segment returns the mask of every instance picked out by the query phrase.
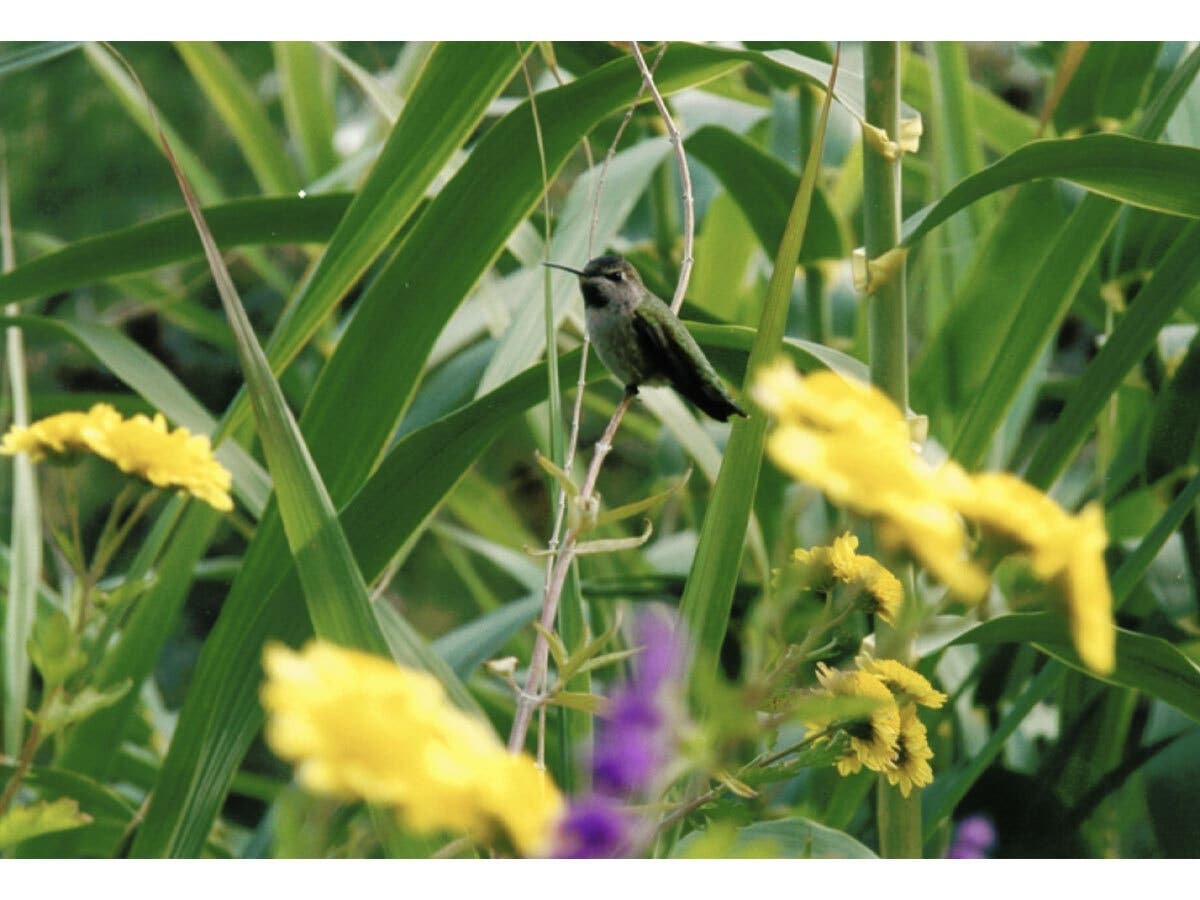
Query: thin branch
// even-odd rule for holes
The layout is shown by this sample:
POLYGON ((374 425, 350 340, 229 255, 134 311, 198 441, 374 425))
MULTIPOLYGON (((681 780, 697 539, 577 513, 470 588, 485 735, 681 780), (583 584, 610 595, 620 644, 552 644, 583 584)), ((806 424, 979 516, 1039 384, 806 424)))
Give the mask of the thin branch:
MULTIPOLYGON (((629 110, 623 128, 645 90, 650 91, 663 117, 680 163, 685 209, 684 257, 672 307, 676 312, 682 302, 691 268, 694 239, 694 211, 691 194, 691 181, 679 134, 653 81, 653 75, 635 42, 631 42, 631 48, 643 77, 642 85, 629 110)), ((523 748, 534 710, 544 702, 543 685, 548 667, 549 647, 543 633, 539 632, 534 645, 524 687, 519 693, 508 745, 510 752, 518 752, 523 748)), ((579 532, 573 528, 564 537, 561 548, 549 569, 540 623, 546 633, 553 629, 568 571, 573 563, 579 532)), ((601 467, 611 449, 617 429, 635 394, 628 390, 615 410, 602 437, 597 443, 580 492, 579 502, 585 505, 592 500, 601 467)), ((580 386, 577 392, 568 460, 573 462, 573 450, 577 439, 586 362, 585 356, 580 375, 580 386)), ((552 552, 565 519, 565 499, 561 503, 550 545, 552 552)), ((613 142, 601 173, 601 181, 616 148, 620 130, 613 142)), ((593 210, 591 245, 598 217, 599 185, 593 210)), ((664 43, 655 62, 656 67, 667 47, 664 43)))
POLYGON ((636 41, 631 43, 631 49, 643 76, 643 83, 649 90, 663 120, 679 166, 684 214, 683 256, 681 262, 679 278, 671 304, 672 311, 678 313, 686 293, 693 264, 694 234, 695 228, 694 203, 690 173, 680 133, 676 127, 664 100, 653 80, 653 75, 648 67, 636 41))

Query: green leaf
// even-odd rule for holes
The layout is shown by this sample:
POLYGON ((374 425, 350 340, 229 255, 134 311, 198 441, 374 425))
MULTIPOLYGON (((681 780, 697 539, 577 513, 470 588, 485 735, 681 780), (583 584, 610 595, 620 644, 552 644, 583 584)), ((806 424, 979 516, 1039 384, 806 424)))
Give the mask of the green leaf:
MULTIPOLYGON (((704 126, 686 139, 685 144, 688 151, 713 171, 745 215, 763 248, 770 254, 779 246, 789 211, 788 199, 795 196, 799 185, 799 176, 781 161, 735 133, 717 126, 704 126)), ((799 257, 800 264, 804 265, 823 260, 844 258, 846 251, 841 238, 840 225, 823 191, 815 190, 810 213, 811 226, 806 230, 799 257)))
POLYGON ((334 307, 344 297, 418 207, 427 188, 476 125, 490 103, 515 72, 522 58, 514 44, 506 42, 451 42, 437 45, 372 169, 304 285, 299 297, 290 305, 267 347, 272 364, 279 366, 290 361, 334 307))
POLYGON ((67 797, 50 802, 41 802, 22 807, 11 808, 0 816, 0 851, 22 842, 38 836, 82 827, 92 821, 91 817, 79 811, 77 802, 67 797))
POLYGON ((1167 640, 1117 628, 1117 667, 1110 675, 1100 676, 1086 668, 1075 653, 1063 617, 1048 613, 1016 613, 998 617, 978 626, 957 639, 955 644, 1032 643, 1044 652, 1070 667, 1110 684, 1135 689, 1169 703, 1193 719, 1200 722, 1200 668, 1167 640))
POLYGON ((34 624, 28 644, 28 656, 40 674, 47 688, 60 685, 85 664, 86 658, 77 647, 69 620, 60 610, 55 609, 49 613, 38 618, 34 624))
POLYGON ((50 736, 73 724, 83 721, 94 713, 118 702, 128 691, 132 683, 126 680, 109 689, 99 690, 88 684, 68 699, 64 699, 61 694, 56 696, 39 717, 45 735, 50 736))
POLYGON ((718 840, 710 841, 710 832, 722 826, 718 825, 690 833, 680 840, 673 851, 674 857, 705 858, 716 856, 724 858, 741 858, 747 856, 799 859, 873 859, 877 857, 871 850, 849 835, 805 818, 794 817, 756 823, 737 829, 730 835, 717 833, 718 840))
POLYGON ((1136 206, 1179 216, 1200 217, 1200 197, 1194 191, 1181 191, 1178 186, 1200 180, 1200 149, 1159 143, 1119 134, 1095 134, 1073 139, 1035 141, 1015 151, 985 169, 959 182, 940 200, 905 220, 901 247, 912 247, 936 226, 980 198, 1007 187, 1035 179, 1060 178, 1076 184, 1096 194, 1136 206))
MULTIPOLYGON (((180 211, 134 226, 80 240, 33 259, 0 277, 0 302, 28 300, 202 256, 203 249, 187 211, 180 211)), ((350 195, 340 193, 297 197, 238 200, 206 206, 204 212, 218 245, 226 249, 241 246, 317 243, 327 241, 350 204, 350 195)))
MULTIPOLYGON (((767 423, 764 415, 755 412, 748 418, 734 421, 719 475, 702 526, 698 546, 680 604, 680 613, 693 648, 692 677, 703 685, 716 676, 718 655, 726 632, 763 455, 767 423)), ((808 157, 778 248, 760 322, 751 348, 743 392, 755 374, 781 352, 791 291, 821 158, 819 150, 808 157)), ((822 148, 829 109, 828 95, 815 133, 814 148, 822 148)))
MULTIPOLYGON (((1200 223, 1191 223, 1180 234, 1149 280, 1135 296, 1131 310, 1123 317, 1084 372, 1062 411, 1037 448, 1024 476, 1031 484, 1045 489, 1054 481, 1090 433, 1093 423, 1130 370, 1152 349, 1158 333, 1180 306, 1186 304, 1190 296, 1200 298, 1200 223)), ((1187 396, 1183 403, 1194 406, 1193 396, 1187 396)), ((1171 431, 1183 418, 1171 423, 1171 431)), ((1194 418, 1191 437, 1194 441, 1194 418)))
POLYGON ((496 654, 510 638, 533 623, 541 610, 542 598, 539 593, 506 604, 497 610, 462 625, 433 642, 433 648, 454 670, 460 678, 467 679, 479 665, 496 654))
MULTIPOLYGON (((1200 337, 1194 337, 1168 383, 1163 388, 1155 405, 1146 448, 1146 472, 1149 480, 1156 481, 1176 468, 1188 464, 1200 434, 1200 405, 1196 402, 1200 394, 1200 337)), ((1192 295, 1200 297, 1200 276, 1192 282, 1192 295)), ((1141 319, 1142 313, 1139 299, 1138 314, 1126 318, 1141 319)))
POLYGON ((84 42, 76 41, 48 41, 35 43, 28 46, 14 49, 0 56, 0 78, 44 63, 77 49, 84 42))
POLYGON ((295 192, 300 186, 299 175, 254 91, 224 52, 213 42, 176 41, 175 47, 206 96, 232 134, 264 193, 286 194, 295 192))
POLYGON ((335 126, 332 72, 313 44, 308 42, 277 41, 273 43, 274 56, 280 83, 282 104, 289 131, 300 152, 306 176, 310 180, 333 169, 338 162, 333 142, 335 126))
POLYGON ((1124 121, 1135 111, 1154 73, 1156 62, 1162 49, 1162 43, 1149 41, 1094 41, 1089 43, 1080 63, 1054 110, 1053 120, 1056 131, 1061 134, 1078 129, 1124 121))

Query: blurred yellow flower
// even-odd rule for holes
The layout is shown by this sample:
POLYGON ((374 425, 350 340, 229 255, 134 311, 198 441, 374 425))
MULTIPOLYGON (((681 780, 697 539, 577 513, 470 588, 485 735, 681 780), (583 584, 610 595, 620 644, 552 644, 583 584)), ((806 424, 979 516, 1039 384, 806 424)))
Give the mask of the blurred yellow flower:
MULTIPOLYGON (((1034 574, 1061 592, 1074 645, 1084 665, 1103 675, 1115 667, 1115 632, 1110 588, 1102 555, 1107 542, 1101 508, 1092 506, 1073 516, 1039 490, 1008 473, 968 474, 952 461, 933 469, 911 450, 902 413, 882 392, 826 371, 802 378, 787 362, 780 362, 759 372, 752 393, 758 403, 778 420, 767 442, 767 451, 777 465, 794 477, 817 486, 832 502, 872 519, 880 541, 888 548, 903 548, 934 577, 963 599, 979 599, 987 589, 988 577, 981 567, 967 557, 966 522, 974 523, 990 544, 989 561, 1011 552, 1024 553, 1034 574)), ((895 591, 889 583, 881 583, 879 601, 886 608, 885 589, 895 591)))
POLYGON ((1115 666, 1115 626, 1112 614, 1112 597, 1103 556, 1107 541, 1102 508, 1092 504, 1073 516, 1043 493, 1010 473, 992 472, 965 477, 950 471, 955 487, 952 500, 965 517, 978 524, 983 534, 998 542, 1003 551, 1024 553, 1035 576, 1057 588, 1062 594, 1073 642, 1083 663, 1100 674, 1108 674, 1115 666))
POLYGON ((767 451, 776 464, 796 478, 816 485, 836 504, 875 519, 880 539, 890 548, 903 548, 960 597, 979 598, 987 588, 987 576, 965 557, 965 528, 954 508, 947 503, 930 467, 911 450, 905 419, 898 408, 878 390, 823 370, 802 379, 786 361, 762 370, 752 391, 757 402, 779 420, 767 443, 767 451))
POLYGON ((900 729, 897 745, 897 754, 894 767, 883 772, 890 784, 899 788, 902 795, 907 798, 914 787, 921 788, 933 782, 933 774, 929 761, 934 755, 928 744, 925 726, 918 717, 915 704, 905 704, 900 709, 900 729))
POLYGON ((865 653, 859 656, 856 662, 860 670, 869 673, 882 681, 896 697, 898 701, 908 700, 930 708, 941 708, 948 698, 945 694, 936 690, 924 676, 894 659, 875 659, 865 653))
POLYGON ((69 457, 82 452, 95 452, 93 442, 96 435, 101 434, 121 421, 121 415, 109 404, 96 404, 87 412, 70 411, 49 416, 39 420, 26 427, 13 425, 4 436, 0 448, 0 454, 11 455, 21 452, 28 453, 33 462, 40 462, 53 457, 69 457))
POLYGON ((183 426, 170 431, 161 413, 156 413, 153 420, 141 414, 120 422, 94 435, 91 440, 93 450, 119 467, 125 473, 134 475, 158 487, 181 489, 221 511, 230 511, 234 505, 229 493, 232 482, 231 474, 214 458, 208 436, 193 435, 183 426))
POLYGON ((405 824, 419 834, 458 829, 485 840, 500 827, 520 852, 527 856, 543 852, 563 804, 557 788, 527 755, 509 755, 489 727, 452 706, 434 676, 398 666, 389 660, 315 640, 298 653, 281 645, 267 646, 263 660, 267 677, 261 700, 268 714, 266 738, 277 755, 296 764, 297 779, 310 790, 394 807, 405 824))
POLYGON ((14 426, 6 433, 0 446, 0 454, 29 453, 34 462, 56 457, 65 459, 82 452, 90 452, 116 465, 125 473, 134 475, 158 487, 181 489, 221 511, 230 511, 234 505, 229 493, 232 483, 231 475, 213 456, 207 436, 193 435, 185 428, 169 430, 162 414, 155 414, 153 421, 140 413, 127 421, 109 404, 96 404, 87 412, 65 412, 41 419, 27 427, 14 426))

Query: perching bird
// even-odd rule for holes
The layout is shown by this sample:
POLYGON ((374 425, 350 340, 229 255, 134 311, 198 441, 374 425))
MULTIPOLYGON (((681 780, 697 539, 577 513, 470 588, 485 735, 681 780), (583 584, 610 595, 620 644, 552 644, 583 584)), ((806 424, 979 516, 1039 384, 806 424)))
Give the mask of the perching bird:
POLYGON ((588 334, 602 362, 634 394, 641 385, 667 384, 714 419, 724 422, 732 414, 748 416, 730 394, 690 333, 666 304, 645 287, 637 270, 625 259, 616 255, 604 255, 589 261, 582 271, 552 263, 545 264, 578 275, 585 305, 585 315, 588 334))

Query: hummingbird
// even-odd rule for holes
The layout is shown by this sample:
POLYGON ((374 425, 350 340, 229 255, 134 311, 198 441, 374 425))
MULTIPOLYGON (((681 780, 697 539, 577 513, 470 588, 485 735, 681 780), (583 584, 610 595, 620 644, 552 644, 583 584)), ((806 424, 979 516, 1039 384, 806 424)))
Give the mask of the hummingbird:
POLYGON ((585 317, 588 334, 602 362, 625 385, 627 393, 636 394, 640 385, 668 384, 712 418, 724 422, 733 413, 744 417, 748 414, 733 398, 694 339, 669 306, 645 287, 636 268, 620 255, 604 255, 591 260, 580 270, 553 263, 544 265, 573 273, 578 277, 585 305, 585 317))

